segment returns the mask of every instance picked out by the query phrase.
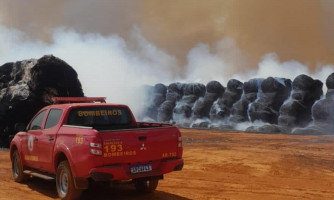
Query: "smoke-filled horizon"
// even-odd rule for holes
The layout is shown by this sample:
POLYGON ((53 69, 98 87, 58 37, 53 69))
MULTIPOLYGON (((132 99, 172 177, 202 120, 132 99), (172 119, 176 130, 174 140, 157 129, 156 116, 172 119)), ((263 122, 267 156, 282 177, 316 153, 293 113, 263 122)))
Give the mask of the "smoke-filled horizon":
POLYGON ((118 35, 103 36, 99 34, 81 34, 73 30, 60 29, 54 30, 50 44, 39 40, 32 40, 24 33, 14 29, 10 29, 2 26, 0 30, 0 64, 33 58, 39 58, 46 54, 52 54, 62 59, 72 66, 77 72, 86 96, 107 96, 109 102, 128 104, 134 111, 136 115, 140 115, 145 103, 142 86, 160 83, 169 84, 173 82, 197 82, 205 84, 213 80, 217 80, 225 86, 231 77, 245 82, 251 78, 282 77, 293 79, 300 74, 306 74, 324 82, 328 76, 334 71, 334 65, 321 65, 316 71, 312 71, 305 65, 295 60, 281 62, 275 53, 266 54, 258 65, 258 69, 252 69, 237 73, 233 73, 234 64, 227 58, 216 55, 223 51, 229 56, 229 51, 241 53, 231 38, 226 38, 211 46, 207 44, 198 44, 188 52, 186 65, 181 67, 176 57, 169 54, 148 41, 143 37, 139 28, 134 27, 131 33, 131 44, 118 35))

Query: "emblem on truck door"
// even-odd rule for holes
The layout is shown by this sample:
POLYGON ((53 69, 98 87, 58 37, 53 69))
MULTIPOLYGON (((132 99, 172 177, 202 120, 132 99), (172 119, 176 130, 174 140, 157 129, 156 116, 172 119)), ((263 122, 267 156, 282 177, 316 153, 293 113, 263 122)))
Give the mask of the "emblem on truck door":
POLYGON ((140 149, 141 150, 146 150, 145 144, 143 143, 140 149))

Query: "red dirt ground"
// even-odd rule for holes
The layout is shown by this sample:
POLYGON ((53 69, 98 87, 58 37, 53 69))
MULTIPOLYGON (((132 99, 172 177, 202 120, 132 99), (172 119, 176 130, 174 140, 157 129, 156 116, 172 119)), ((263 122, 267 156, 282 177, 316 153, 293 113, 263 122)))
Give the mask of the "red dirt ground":
MULTIPOLYGON (((132 185, 126 184, 101 187, 97 186, 85 192, 82 199, 86 200, 91 199, 105 200, 109 199, 138 200, 186 200, 190 199, 207 200, 219 199, 224 200, 236 199, 241 200, 271 200, 275 199, 282 200, 293 200, 310 199, 315 200, 326 199, 330 200, 334 199, 334 136, 310 136, 270 134, 256 134, 225 132, 183 129, 185 167, 181 172, 176 172, 165 175, 165 179, 160 182, 156 192, 149 194, 141 195, 136 193, 132 185)), ((17 200, 39 200, 58 199, 54 182, 44 181, 36 178, 24 184, 15 183, 12 178, 10 161, 8 151, 0 151, 0 200, 6 200, 10 199, 17 200)))

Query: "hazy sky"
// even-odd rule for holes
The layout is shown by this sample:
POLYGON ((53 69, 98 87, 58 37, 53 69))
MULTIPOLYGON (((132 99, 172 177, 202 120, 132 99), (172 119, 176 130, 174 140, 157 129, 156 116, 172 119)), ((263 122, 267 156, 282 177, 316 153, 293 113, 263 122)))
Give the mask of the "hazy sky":
MULTIPOLYGON (((150 42, 172 55, 176 56, 180 63, 184 63, 189 51, 200 43, 212 45, 227 37, 233 39, 237 48, 242 52, 243 59, 247 59, 247 68, 254 68, 266 53, 276 53, 282 61, 294 59, 314 68, 318 64, 334 64, 334 0, 209 0, 205 1, 197 0, 170 0, 166 1, 148 0, 61 0, 54 1, 50 0, 0 0, 0 23, 9 28, 14 28, 27 33, 34 39, 41 39, 49 42, 53 31, 57 27, 71 28, 80 33, 100 33, 105 36, 116 33, 127 40, 130 31, 136 26, 141 30, 143 36, 150 42)), ((235 63, 240 65, 238 54, 232 53, 230 57, 235 63)))

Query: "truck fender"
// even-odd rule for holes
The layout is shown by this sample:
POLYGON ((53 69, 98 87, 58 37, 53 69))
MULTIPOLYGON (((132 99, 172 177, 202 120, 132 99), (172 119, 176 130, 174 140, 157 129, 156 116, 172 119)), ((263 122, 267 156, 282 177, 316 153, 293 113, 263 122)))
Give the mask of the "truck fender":
POLYGON ((72 174, 75 178, 76 174, 76 173, 74 169, 73 163, 72 154, 69 147, 68 147, 63 143, 58 143, 60 144, 56 144, 54 152, 54 158, 53 162, 54 166, 54 171, 56 174, 57 170, 57 161, 60 155, 63 154, 67 157, 66 158, 70 165, 72 174))
POLYGON ((56 145, 55 151, 54 154, 55 155, 54 157, 53 164, 54 162, 54 167, 55 175, 57 172, 57 161, 60 155, 64 154, 66 158, 70 165, 71 170, 74 181, 74 182, 76 189, 87 189, 88 187, 88 180, 84 178, 76 178, 76 171, 74 170, 74 166, 72 156, 70 149, 66 145, 62 143, 63 144, 56 145))
MULTIPOLYGON (((15 147, 18 151, 21 158, 22 158, 23 155, 22 154, 21 142, 19 137, 14 137, 10 144, 10 158, 12 161, 12 156, 13 152, 15 149, 15 147)), ((24 160, 25 159, 21 159, 23 163, 24 160)))

